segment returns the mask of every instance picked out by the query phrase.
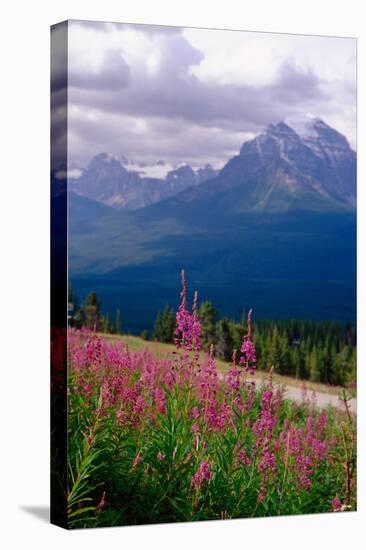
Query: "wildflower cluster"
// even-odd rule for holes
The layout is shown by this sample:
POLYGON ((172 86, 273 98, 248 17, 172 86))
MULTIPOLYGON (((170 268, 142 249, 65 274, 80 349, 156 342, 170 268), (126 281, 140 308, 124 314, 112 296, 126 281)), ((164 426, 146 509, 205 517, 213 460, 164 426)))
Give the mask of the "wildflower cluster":
POLYGON ((204 481, 208 481, 211 479, 212 475, 210 464, 205 460, 203 460, 200 464, 198 469, 197 472, 193 475, 191 483, 196 489, 200 489, 204 481))
POLYGON ((177 352, 153 354, 145 350, 131 351, 121 339, 107 340, 87 330, 70 330, 68 336, 69 364, 68 408, 69 416, 69 508, 70 526, 97 526, 113 524, 128 524, 318 512, 337 511, 355 508, 350 446, 351 439, 348 416, 340 411, 321 411, 309 402, 297 405, 283 398, 282 390, 273 387, 271 380, 261 385, 255 385, 256 352, 251 334, 251 312, 248 319, 248 330, 243 339, 238 361, 234 352, 231 368, 225 373, 218 370, 213 347, 207 355, 200 351, 200 324, 197 312, 197 296, 189 309, 185 278, 182 273, 181 303, 177 313, 176 336, 177 352), (345 478, 345 459, 351 473, 345 478))
POLYGON ((184 270, 181 275, 182 280, 181 303, 177 312, 176 317, 175 344, 178 348, 182 347, 190 352, 193 348, 196 352, 200 350, 200 345, 201 327, 197 311, 197 292, 195 295, 192 311, 189 311, 187 304, 187 290, 184 270))

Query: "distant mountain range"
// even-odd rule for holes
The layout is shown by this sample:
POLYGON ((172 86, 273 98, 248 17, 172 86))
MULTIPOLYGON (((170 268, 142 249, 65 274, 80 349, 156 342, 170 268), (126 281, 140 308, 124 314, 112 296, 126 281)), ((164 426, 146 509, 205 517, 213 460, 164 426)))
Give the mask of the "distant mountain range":
POLYGON ((212 300, 224 315, 239 316, 243 307, 253 307, 258 318, 289 318, 354 320, 355 309, 356 237, 356 155, 344 136, 317 117, 296 122, 284 121, 269 126, 254 139, 244 143, 238 155, 234 157, 216 174, 210 167, 201 175, 186 165, 168 171, 164 178, 148 178, 127 168, 122 162, 105 154, 95 157, 79 179, 69 182, 69 269, 74 288, 82 294, 93 288, 100 294, 105 308, 112 313, 118 307, 124 312, 125 327, 135 332, 151 326, 157 310, 167 303, 174 304, 179 292, 179 272, 182 267, 186 269, 191 286, 198 289, 202 298, 212 300))
POLYGON ((79 178, 70 178, 70 190, 80 195, 112 207, 118 209, 134 210, 145 207, 175 195, 189 187, 197 185, 216 176, 217 172, 209 164, 195 171, 188 164, 183 164, 169 170, 163 161, 159 161, 153 166, 138 165, 131 163, 124 157, 119 158, 105 153, 101 153, 93 158, 86 169, 82 172, 79 178), (154 175, 156 177, 148 177, 145 173, 154 175), (157 177, 156 174, 164 174, 164 177, 157 177))
POLYGON ((244 143, 238 155, 234 157, 220 170, 214 170, 209 164, 197 170, 185 164, 167 170, 164 161, 158 161, 155 166, 138 165, 128 162, 125 157, 118 158, 105 153, 95 156, 78 179, 70 179, 70 190, 80 195, 118 209, 136 210, 175 196, 184 201, 190 201, 226 191, 240 185, 247 196, 242 208, 260 211, 281 211, 296 207, 315 209, 334 208, 342 206, 355 206, 356 190, 356 154, 350 147, 345 137, 318 118, 308 118, 303 121, 291 123, 281 122, 269 125, 266 130, 254 139, 244 143), (146 173, 161 174, 165 172, 164 177, 147 177, 146 173))

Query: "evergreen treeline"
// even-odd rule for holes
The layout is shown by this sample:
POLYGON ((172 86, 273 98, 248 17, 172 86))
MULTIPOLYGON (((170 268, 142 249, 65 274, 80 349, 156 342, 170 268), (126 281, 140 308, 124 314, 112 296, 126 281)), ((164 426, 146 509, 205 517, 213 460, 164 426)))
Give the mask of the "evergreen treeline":
POLYGON ((356 337, 355 330, 349 325, 343 325, 333 322, 287 321, 276 322, 262 321, 254 324, 254 339, 257 351, 259 369, 268 370, 272 364, 278 373, 318 382, 337 385, 344 385, 353 384, 356 379, 356 337))
POLYGON ((75 293, 69 287, 68 306, 68 324, 73 327, 80 328, 84 326, 90 329, 106 333, 113 333, 117 334, 121 333, 121 314, 119 309, 116 310, 115 318, 112 322, 107 312, 105 315, 101 313, 101 302, 97 295, 94 291, 88 294, 84 302, 80 304, 79 300, 75 293))
MULTIPOLYGON (((290 320, 286 321, 260 321, 253 323, 253 337, 257 353, 257 368, 267 372, 273 365, 277 373, 311 381, 337 385, 354 385, 356 378, 356 331, 352 325, 333 322, 320 322, 290 320)), ((217 311, 211 302, 202 302, 199 308, 199 315, 201 322, 201 340, 203 349, 208 350, 212 344, 217 358, 230 362, 234 348, 239 351, 243 337, 247 330, 244 313, 241 324, 226 318, 220 318, 217 311)), ((77 327, 85 326, 91 329, 107 333, 121 333, 121 312, 117 310, 113 322, 107 314, 101 314, 101 301, 95 292, 90 292, 82 305, 70 288, 69 295, 69 309, 72 304, 72 314, 69 310, 69 325, 77 327)), ((145 329, 140 336, 146 340, 152 339, 166 343, 174 343, 175 312, 168 304, 163 310, 158 312, 152 335, 145 329)))
MULTIPOLYGON (((253 324, 253 336, 257 352, 257 369, 268 371, 273 365, 277 373, 303 379, 335 385, 352 385, 356 379, 356 336, 355 329, 349 324, 343 325, 336 322, 318 322, 290 320, 286 321, 260 321, 253 324)), ((199 313, 202 329, 201 339, 203 348, 208 350, 213 344, 217 358, 230 362, 234 348, 240 350, 243 335, 247 329, 244 322, 238 323, 226 318, 220 319, 216 310, 211 302, 203 302, 199 309, 199 313)), ((174 342, 175 312, 167 305, 164 310, 158 313, 153 334, 154 339, 164 342, 174 342)))

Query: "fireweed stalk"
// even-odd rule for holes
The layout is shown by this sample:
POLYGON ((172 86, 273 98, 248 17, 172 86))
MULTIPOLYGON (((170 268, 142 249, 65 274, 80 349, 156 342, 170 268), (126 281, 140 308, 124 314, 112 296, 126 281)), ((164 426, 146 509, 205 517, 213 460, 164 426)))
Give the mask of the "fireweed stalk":
MULTIPOLYGON (((78 491, 78 501, 73 504, 70 526, 75 527, 146 523, 335 511, 355 509, 355 419, 347 409, 321 411, 307 400, 298 406, 285 399, 280 390, 273 387, 271 374, 264 384, 256 387, 252 376, 257 365, 250 311, 239 353, 234 352, 231 365, 225 377, 217 368, 214 345, 206 354, 201 351, 201 332, 196 293, 191 309, 188 305, 186 279, 182 271, 181 303, 176 315, 175 352, 158 357, 147 350, 131 351, 120 338, 110 341, 88 330, 68 330, 69 358, 69 446, 70 464, 87 468, 78 491)), ((76 474, 73 466, 69 476, 74 498, 76 474)))

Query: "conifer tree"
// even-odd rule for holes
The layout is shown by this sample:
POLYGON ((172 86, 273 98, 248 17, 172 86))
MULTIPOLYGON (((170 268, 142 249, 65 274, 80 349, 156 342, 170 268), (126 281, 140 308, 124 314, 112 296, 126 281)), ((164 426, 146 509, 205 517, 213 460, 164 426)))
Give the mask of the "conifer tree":
POLYGON ((319 370, 318 357, 317 350, 314 345, 312 349, 310 356, 309 362, 310 376, 310 380, 313 382, 319 382, 320 380, 320 374, 319 370))
POLYGON ((233 350, 233 342, 231 334, 230 326, 230 322, 226 319, 222 319, 217 323, 216 336, 216 344, 215 349, 217 357, 226 361, 230 361, 232 356, 233 350))
POLYGON ((89 328, 93 330, 99 330, 100 311, 101 303, 95 291, 91 291, 87 296, 85 302, 83 309, 84 309, 85 319, 85 325, 89 328))
POLYGON ((117 335, 121 333, 121 316, 120 309, 117 309, 116 311, 115 324, 114 329, 117 335))
POLYGON ((176 321, 175 318, 175 313, 173 309, 166 305, 162 312, 158 312, 154 328, 154 338, 159 341, 166 343, 172 343, 174 340, 174 334, 176 321))
POLYGON ((204 349, 208 350, 215 341, 215 326, 217 319, 217 312, 212 303, 208 301, 204 301, 201 305, 198 312, 201 324, 201 342, 204 349))

